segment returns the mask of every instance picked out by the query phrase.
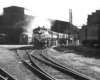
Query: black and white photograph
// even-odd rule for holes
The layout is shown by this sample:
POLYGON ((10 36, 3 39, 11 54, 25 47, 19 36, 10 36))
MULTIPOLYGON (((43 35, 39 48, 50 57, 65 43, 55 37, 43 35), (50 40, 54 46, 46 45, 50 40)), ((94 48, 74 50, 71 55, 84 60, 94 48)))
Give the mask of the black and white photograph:
POLYGON ((0 80, 100 80, 100 26, 100 0, 0 0, 0 80))

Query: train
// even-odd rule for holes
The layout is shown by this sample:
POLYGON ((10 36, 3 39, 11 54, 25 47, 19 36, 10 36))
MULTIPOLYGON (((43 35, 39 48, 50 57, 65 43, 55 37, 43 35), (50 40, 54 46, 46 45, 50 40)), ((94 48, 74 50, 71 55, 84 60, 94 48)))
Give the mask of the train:
POLYGON ((0 44, 18 44, 25 45, 32 44, 32 34, 31 34, 28 32, 22 32, 22 33, 18 35, 14 34, 12 34, 0 33, 0 44))
POLYGON ((33 39, 32 40, 34 47, 38 48, 36 47, 44 47, 44 48, 57 45, 59 41, 59 44, 66 44, 66 38, 68 38, 68 35, 66 34, 58 33, 50 30, 44 27, 37 27, 39 28, 35 28, 33 31, 33 39))
POLYGON ((22 32, 20 35, 20 39, 19 44, 25 45, 26 44, 32 44, 32 33, 26 32, 22 32))
POLYGON ((86 26, 84 26, 84 27, 80 29, 79 33, 79 37, 80 43, 81 44, 85 46, 100 46, 100 24, 96 24, 98 25, 86 26))
POLYGON ((17 36, 13 34, 10 34, 0 33, 0 44, 12 44, 12 41, 14 44, 13 40, 18 41, 16 42, 20 42, 17 44, 26 45, 32 45, 37 48, 38 47, 43 47, 44 48, 54 46, 61 45, 65 45, 67 41, 68 37, 68 34, 59 33, 52 31, 51 30, 46 28, 44 26, 42 27, 38 27, 32 30, 34 31, 32 33, 26 32, 22 32, 21 34, 17 36), (19 39, 16 39, 16 37, 19 37, 19 39))
POLYGON ((0 44, 11 44, 12 42, 12 37, 14 37, 10 34, 0 33, 0 44))

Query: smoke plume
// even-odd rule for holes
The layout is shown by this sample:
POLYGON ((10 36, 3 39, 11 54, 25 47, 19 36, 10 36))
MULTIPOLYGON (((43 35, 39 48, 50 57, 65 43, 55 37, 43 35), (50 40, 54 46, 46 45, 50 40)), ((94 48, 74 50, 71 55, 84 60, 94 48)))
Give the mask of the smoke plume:
POLYGON ((18 24, 15 26, 20 27, 21 27, 24 33, 25 32, 32 33, 33 29, 37 28, 38 26, 43 27, 43 26, 48 29, 50 29, 54 22, 54 20, 41 17, 36 17, 30 18, 30 15, 29 17, 27 16, 24 21, 20 21, 16 23, 18 24))

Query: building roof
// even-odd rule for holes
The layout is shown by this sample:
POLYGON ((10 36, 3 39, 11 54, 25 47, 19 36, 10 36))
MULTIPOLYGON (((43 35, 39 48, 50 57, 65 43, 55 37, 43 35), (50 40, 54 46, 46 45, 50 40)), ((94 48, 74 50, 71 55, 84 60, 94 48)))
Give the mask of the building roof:
POLYGON ((24 7, 15 6, 13 5, 14 6, 4 7, 5 8, 23 8, 24 10, 24 7))

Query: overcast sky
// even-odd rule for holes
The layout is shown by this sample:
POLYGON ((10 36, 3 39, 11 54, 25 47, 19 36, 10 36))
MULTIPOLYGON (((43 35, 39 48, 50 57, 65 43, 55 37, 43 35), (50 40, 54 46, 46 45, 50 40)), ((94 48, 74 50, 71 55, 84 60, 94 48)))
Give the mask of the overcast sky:
POLYGON ((35 15, 49 18, 54 19, 62 20, 65 21, 69 21, 69 9, 72 9, 73 15, 73 24, 77 26, 81 26, 86 23, 87 19, 87 15, 91 14, 91 13, 96 11, 94 10, 99 10, 100 8, 100 0, 0 0, 0 14, 2 11, 3 7, 6 7, 14 5, 17 6, 24 7, 31 11, 33 15, 35 15))

